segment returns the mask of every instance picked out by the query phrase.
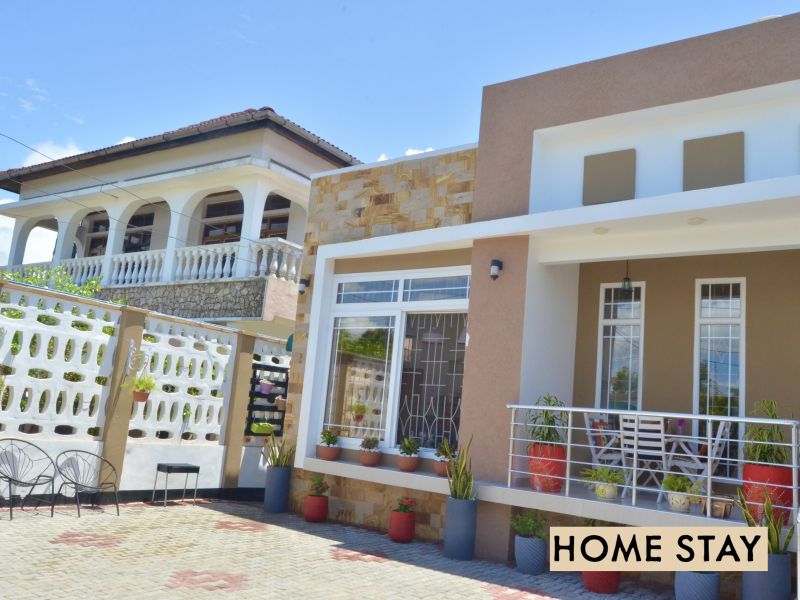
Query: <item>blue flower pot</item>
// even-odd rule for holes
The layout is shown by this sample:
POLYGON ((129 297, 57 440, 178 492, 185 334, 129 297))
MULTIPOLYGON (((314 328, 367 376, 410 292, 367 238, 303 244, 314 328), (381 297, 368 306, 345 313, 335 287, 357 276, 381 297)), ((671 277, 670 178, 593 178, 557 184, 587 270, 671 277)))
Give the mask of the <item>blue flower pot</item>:
POLYGON ((535 537, 531 538, 515 535, 515 558, 517 566, 517 570, 523 573, 531 575, 538 575, 547 571, 547 542, 543 539, 535 537))
POLYGON ((464 500, 447 497, 444 534, 444 555, 449 558, 460 560, 472 560, 474 556, 474 550, 476 533, 477 511, 477 500, 464 500))
POLYGON ((743 573, 743 600, 791 600, 791 556, 788 552, 784 554, 768 554, 768 571, 764 572, 747 571, 743 573))
POLYGON ((675 578, 675 596, 676 600, 719 600, 720 596, 720 574, 716 572, 677 572, 675 578))
POLYGON ((266 471, 266 481, 264 499, 264 511, 268 513, 284 513, 288 512, 289 498, 289 493, 292 471, 291 467, 273 467, 269 466, 266 471))

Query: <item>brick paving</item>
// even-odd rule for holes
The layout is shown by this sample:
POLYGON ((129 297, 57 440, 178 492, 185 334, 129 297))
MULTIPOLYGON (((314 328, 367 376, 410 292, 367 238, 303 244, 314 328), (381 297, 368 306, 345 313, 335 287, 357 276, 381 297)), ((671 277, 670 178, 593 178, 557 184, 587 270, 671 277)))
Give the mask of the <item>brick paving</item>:
MULTIPOLYGON (((584 592, 579 576, 573 574, 523 575, 506 566, 482 561, 462 562, 445 559, 436 545, 426 543, 394 544, 385 535, 339 524, 309 524, 294 515, 265 515, 257 504, 206 501, 195 506, 174 504, 167 507, 132 504, 122 506, 119 518, 110 510, 83 510, 80 520, 73 508, 60 507, 51 521, 48 510, 17 512, 11 522, 6 511, 0 511, 0 598, 28 599, 141 598, 201 599, 206 598, 310 599, 392 599, 579 600, 610 597, 584 592)), ((626 581, 617 599, 664 600, 673 596, 668 591, 642 587, 633 581, 626 581)))

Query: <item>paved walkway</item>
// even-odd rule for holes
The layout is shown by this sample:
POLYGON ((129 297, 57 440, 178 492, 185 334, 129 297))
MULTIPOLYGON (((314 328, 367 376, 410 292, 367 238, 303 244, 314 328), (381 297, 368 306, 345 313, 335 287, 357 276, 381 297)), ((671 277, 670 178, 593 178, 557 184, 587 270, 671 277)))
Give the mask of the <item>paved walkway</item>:
MULTIPOLYGON (((394 544, 384 535, 342 525, 305 523, 301 518, 289 515, 267 516, 254 504, 210 501, 196 506, 175 504, 166 508, 134 504, 122 506, 120 518, 112 510, 84 510, 79 521, 73 508, 61 507, 51 521, 48 512, 16 512, 13 522, 8 520, 8 511, 0 511, 0 597, 17 599, 154 598, 195 599, 214 598, 283 599, 295 600, 316 599, 444 599, 528 600, 609 598, 584 592, 578 576, 567 573, 527 577, 505 566, 478 561, 462 563, 444 558, 436 545, 426 543, 394 544)), ((649 600, 672 598, 670 593, 640 589, 628 581, 618 598, 649 600)))

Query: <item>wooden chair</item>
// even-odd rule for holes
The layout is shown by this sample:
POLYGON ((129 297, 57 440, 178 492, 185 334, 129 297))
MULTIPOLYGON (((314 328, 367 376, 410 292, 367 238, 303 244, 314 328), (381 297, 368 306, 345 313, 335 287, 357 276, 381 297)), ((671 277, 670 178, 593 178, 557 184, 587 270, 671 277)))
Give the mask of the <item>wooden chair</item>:
POLYGON ((622 497, 626 496, 631 481, 635 482, 632 476, 635 471, 637 481, 640 471, 645 474, 645 485, 652 482, 658 491, 657 502, 661 501, 663 494, 659 477, 662 479, 669 463, 669 455, 666 448, 665 427, 664 419, 660 417, 641 416, 633 414, 620 416, 620 432, 623 461, 629 483, 623 492, 622 497))
POLYGON ((669 457, 668 469, 676 468, 688 476, 693 481, 707 481, 710 474, 712 477, 724 456, 725 450, 730 439, 731 421, 720 421, 709 448, 705 438, 690 440, 678 439, 673 445, 669 457), (678 448, 682 452, 677 452, 678 448))
POLYGON ((585 428, 593 466, 617 466, 622 464, 623 460, 620 444, 619 432, 611 428, 607 415, 596 413, 584 413, 585 428))

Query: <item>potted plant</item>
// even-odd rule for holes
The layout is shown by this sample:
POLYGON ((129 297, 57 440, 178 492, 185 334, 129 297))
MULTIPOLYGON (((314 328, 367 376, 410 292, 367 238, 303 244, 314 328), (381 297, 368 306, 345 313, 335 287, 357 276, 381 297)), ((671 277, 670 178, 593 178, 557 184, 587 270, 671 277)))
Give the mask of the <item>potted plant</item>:
POLYGON ((397 463, 400 470, 406 472, 413 472, 418 468, 420 460, 418 452, 421 445, 419 441, 406 437, 401 442, 399 448, 400 454, 397 459, 397 463))
MULTIPOLYGON (((793 483, 791 467, 785 465, 787 457, 783 434, 780 426, 776 424, 749 424, 746 429, 744 439, 743 493, 750 513, 755 521, 761 521, 764 502, 769 498, 774 509, 788 518, 792 501, 792 489, 793 483)), ((756 404, 754 416, 778 420, 777 407, 775 400, 761 400, 756 404)))
POLYGON ((324 522, 327 520, 328 508, 328 498, 327 494, 329 487, 322 476, 311 476, 310 483, 309 493, 306 497, 304 503, 304 519, 309 522, 324 522))
POLYGON ((318 453, 320 458, 324 460, 334 461, 338 459, 341 453, 341 449, 338 444, 338 434, 333 432, 332 430, 326 429, 321 432, 320 437, 321 441, 318 447, 318 453))
POLYGON ((265 379, 260 379, 259 384, 259 392, 264 395, 269 394, 274 386, 274 384, 267 379, 263 378, 265 379))
MULTIPOLYGON (((621 575, 620 571, 582 571, 582 577, 584 588, 588 591, 603 594, 616 594, 619 590, 621 575)), ((584 522, 584 526, 591 527, 605 525, 605 523, 598 522, 594 519, 588 519, 584 522)))
POLYGON ((678 571, 675 576, 675 600, 718 600, 720 597, 720 573, 716 572, 700 572, 678 571))
POLYGON ((351 405, 349 409, 354 418, 355 423, 361 423, 368 411, 368 407, 362 403, 356 403, 358 404, 351 405))
POLYGON ((565 405, 557 397, 547 394, 538 399, 536 406, 541 408, 532 412, 528 422, 531 442, 528 448, 530 478, 532 489, 542 492, 560 492, 566 475, 566 451, 560 428, 565 427, 565 413, 556 409, 565 405))
POLYGON ((527 511, 522 513, 511 516, 511 525, 516 534, 514 545, 517 568, 520 572, 531 575, 538 575, 547 571, 547 543, 545 531, 545 522, 542 516, 536 511, 527 511))
POLYGON ((360 454, 360 462, 362 466, 372 467, 376 466, 380 463, 382 455, 381 451, 379 448, 379 439, 376 437, 366 437, 362 439, 360 454))
POLYGON ((389 536, 393 541, 401 543, 408 543, 413 541, 415 529, 415 515, 414 510, 416 506, 416 500, 409 497, 404 497, 399 501, 397 507, 390 513, 389 536))
POLYGON ((434 462, 433 464, 435 473, 441 477, 446 477, 449 469, 450 462, 456 452, 450 447, 449 442, 445 437, 435 451, 434 462))
POLYGON ((662 483, 662 490, 667 492, 667 498, 670 510, 678 512, 689 512, 691 504, 698 502, 702 488, 700 483, 694 483, 685 475, 674 473, 670 473, 664 476, 662 483))
POLYGON ((466 446, 452 459, 448 473, 448 481, 450 492, 446 505, 446 513, 444 533, 444 556, 460 560, 472 560, 474 555, 477 515, 477 501, 474 494, 474 483, 469 456, 469 449, 472 442, 472 437, 466 446))
POLYGON ((270 435, 265 441, 261 452, 267 466, 266 471, 266 480, 264 500, 264 511, 268 513, 283 513, 288 512, 289 496, 291 477, 291 471, 295 453, 295 446, 287 444, 285 440, 278 441, 274 435, 270 435))
POLYGON ((151 375, 143 374, 136 377, 130 384, 132 399, 136 402, 146 402, 149 398, 150 393, 156 388, 156 380, 151 375))
POLYGON ((621 470, 612 468, 604 465, 592 468, 584 469, 581 473, 582 477, 594 491, 597 498, 603 500, 615 500, 618 496, 618 486, 625 484, 625 475, 621 470))
POLYGON ((742 489, 737 489, 737 503, 749 527, 763 526, 767 527, 768 557, 768 571, 747 571, 743 573, 743 600, 760 600, 769 598, 771 600, 791 600, 791 556, 787 550, 796 529, 793 523, 784 537, 783 530, 789 518, 785 512, 773 507, 771 498, 767 495, 761 510, 761 518, 757 521, 752 514, 752 507, 747 501, 742 489))
MULTIPOLYGON (((722 495, 711 499, 711 507, 710 516, 714 518, 723 519, 729 519, 734 502, 733 496, 722 495)), ((707 515, 707 500, 705 496, 700 496, 700 514, 707 515)))

